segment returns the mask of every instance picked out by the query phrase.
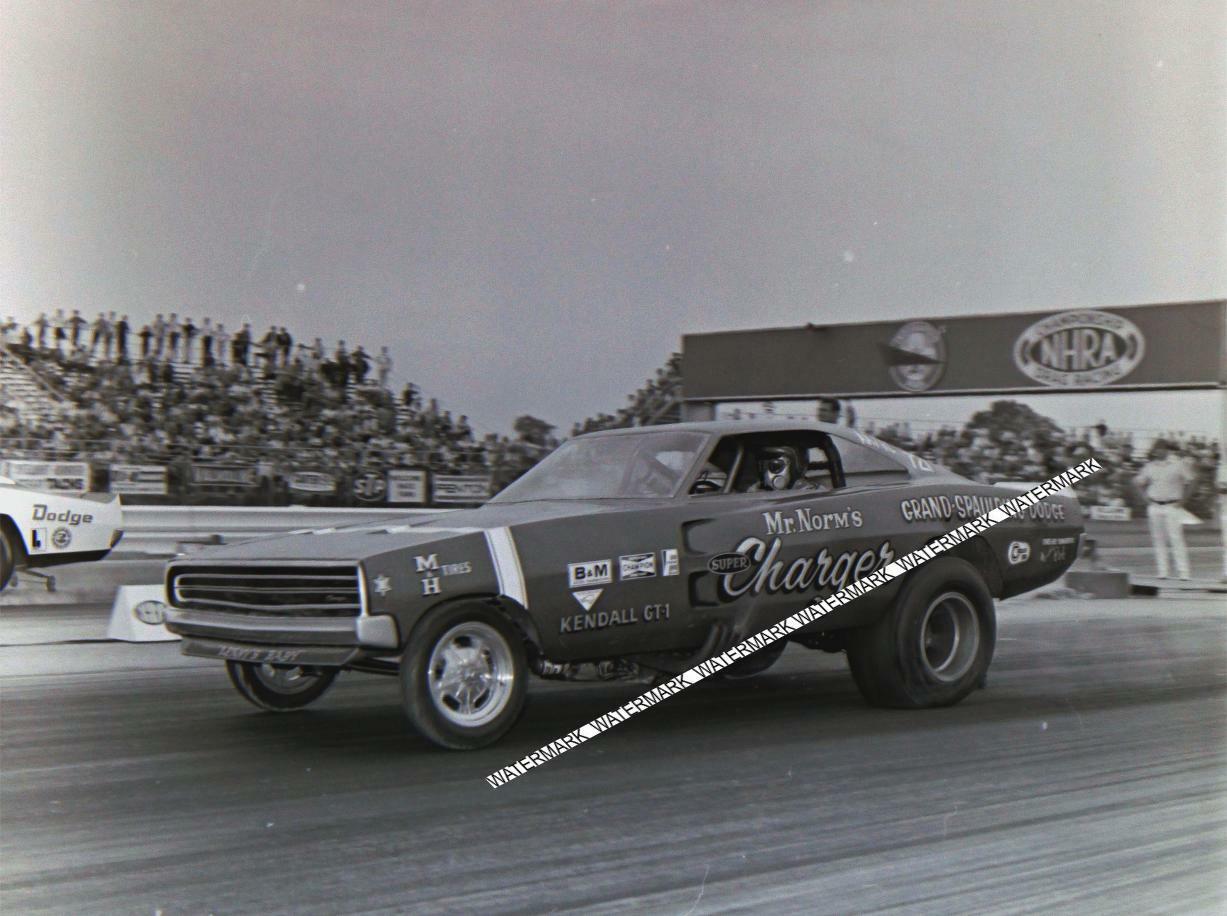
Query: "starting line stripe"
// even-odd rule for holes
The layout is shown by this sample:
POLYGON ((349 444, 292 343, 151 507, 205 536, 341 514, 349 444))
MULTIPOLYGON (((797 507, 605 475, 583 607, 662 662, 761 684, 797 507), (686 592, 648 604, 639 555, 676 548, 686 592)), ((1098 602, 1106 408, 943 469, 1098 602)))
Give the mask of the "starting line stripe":
POLYGON ((497 788, 597 736, 642 711, 714 674, 743 657, 751 654, 821 617, 835 608, 854 600, 946 551, 1101 470, 1101 465, 1092 457, 1078 465, 989 511, 919 549, 892 562, 882 569, 867 575, 828 597, 759 632, 721 654, 701 663, 546 745, 517 761, 486 776, 487 783, 493 788, 497 788))

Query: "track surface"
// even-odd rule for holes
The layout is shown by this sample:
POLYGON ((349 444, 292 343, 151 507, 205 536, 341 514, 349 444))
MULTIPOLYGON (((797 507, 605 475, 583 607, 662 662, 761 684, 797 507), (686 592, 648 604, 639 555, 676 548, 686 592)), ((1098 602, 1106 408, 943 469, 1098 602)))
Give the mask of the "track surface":
MULTIPOLYGON (((630 697, 635 686, 534 684, 526 717, 503 745, 468 755, 434 751, 401 724, 396 680, 352 675, 309 712, 291 716, 260 714, 232 693, 219 666, 180 658, 175 645, 11 645, 22 620, 45 633, 47 609, 5 609, 0 625, 0 770, 0 908, 9 913, 267 913, 545 911, 587 908, 604 912, 848 912, 901 907, 917 911, 1210 911, 1227 907, 1227 608, 1221 600, 1011 601, 1000 606, 1001 637, 988 688, 952 710, 917 713, 873 711, 862 706, 840 658, 791 648, 775 669, 750 682, 702 684, 496 792, 481 780, 489 772, 630 697)), ((64 610, 64 625, 106 621, 100 607, 64 610)))

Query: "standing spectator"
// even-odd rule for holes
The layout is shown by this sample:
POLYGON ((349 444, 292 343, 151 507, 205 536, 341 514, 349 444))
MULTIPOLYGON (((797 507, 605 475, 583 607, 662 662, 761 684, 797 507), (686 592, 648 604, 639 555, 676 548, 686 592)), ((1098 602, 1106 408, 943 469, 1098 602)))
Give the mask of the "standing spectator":
POLYGON ((1164 440, 1158 438, 1152 446, 1151 458, 1135 478, 1135 482, 1148 501, 1147 515, 1160 578, 1170 578, 1169 547, 1174 558, 1178 577, 1187 580, 1191 576, 1188 550, 1184 539, 1183 522, 1185 511, 1182 505, 1195 482, 1195 477, 1175 449, 1164 440))
POLYGON ((112 310, 106 317, 103 327, 103 334, 104 356, 107 361, 110 361, 114 345, 117 320, 116 313, 112 310))
POLYGON ((65 327, 65 322, 62 318, 62 312, 56 312, 60 319, 55 325, 54 333, 56 354, 62 356, 62 349, 67 339, 67 333, 65 327))
POLYGON ((95 355, 98 345, 103 339, 105 334, 104 330, 106 322, 106 318, 104 313, 99 312, 91 327, 90 357, 95 355))
POLYGON ((178 360, 178 347, 181 333, 181 329, 177 313, 171 313, 167 322, 167 330, 169 345, 168 361, 173 362, 178 360))
POLYGON ((156 359, 160 360, 163 356, 166 332, 166 322, 162 314, 158 312, 152 326, 152 330, 155 340, 155 349, 154 354, 156 359))
POLYGON ((383 346, 379 354, 375 359, 375 364, 377 368, 379 384, 381 388, 386 388, 392 367, 393 363, 388 346, 383 346))
POLYGON ((406 383, 402 393, 402 400, 405 406, 412 410, 416 410, 419 400, 419 389, 412 383, 406 383))
POLYGON ((290 358, 293 345, 293 339, 286 327, 281 327, 277 335, 277 344, 280 351, 281 359, 281 363, 284 367, 288 367, 290 363, 290 358))
POLYGON ((250 324, 245 322, 240 330, 235 336, 232 345, 233 356, 235 364, 248 368, 248 354, 252 339, 251 327, 250 324))
POLYGON ((45 313, 41 313, 35 323, 37 330, 37 335, 38 347, 41 351, 46 349, 46 335, 47 329, 50 323, 45 313))
POLYGON ((211 323, 211 319, 206 317, 200 329, 201 341, 201 367, 210 368, 213 366, 213 354, 214 332, 211 323))
POLYGON ((226 360, 230 339, 230 334, 226 330, 224 324, 219 323, 215 334, 217 359, 218 364, 223 366, 226 365, 226 360))
POLYGON ((145 324, 138 335, 141 341, 141 357, 142 361, 148 361, 150 354, 150 350, 151 338, 155 335, 148 324, 145 324))
POLYGON ((345 345, 345 341, 341 340, 334 354, 335 368, 335 383, 343 398, 348 388, 351 365, 348 353, 345 345))
POLYGON ((192 355, 193 339, 197 332, 197 328, 193 323, 190 317, 185 317, 183 323, 184 347, 183 353, 185 362, 191 365, 192 361, 192 355))
POLYGON ((86 326, 87 322, 80 314, 79 310, 74 309, 71 317, 68 323, 70 327, 70 336, 71 350, 75 353, 80 347, 80 337, 82 329, 86 326))
POLYGON ((271 326, 261 341, 261 355, 265 362, 263 375, 267 379, 272 377, 276 366, 278 343, 278 333, 275 326, 271 326))
POLYGON ((1216 489, 1218 496, 1218 505, 1220 521, 1220 536, 1223 547, 1223 572, 1222 581, 1227 583, 1227 454, 1220 453, 1217 467, 1216 480, 1216 489))
POLYGON ((362 345, 359 345, 351 357, 351 362, 356 384, 360 386, 364 384, 370 367, 370 360, 362 345))
POLYGON ((127 315, 123 315, 115 326, 116 340, 116 361, 120 363, 128 363, 128 338, 130 327, 127 315))

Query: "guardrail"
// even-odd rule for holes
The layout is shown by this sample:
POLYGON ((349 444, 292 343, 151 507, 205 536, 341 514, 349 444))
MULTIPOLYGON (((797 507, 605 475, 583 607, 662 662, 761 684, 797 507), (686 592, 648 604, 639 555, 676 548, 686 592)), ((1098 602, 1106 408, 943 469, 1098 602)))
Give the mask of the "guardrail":
POLYGON ((183 543, 227 542, 238 539, 265 537, 300 529, 326 528, 354 524, 421 518, 442 514, 452 510, 426 509, 362 509, 305 507, 124 506, 124 538, 116 550, 169 556, 183 543))

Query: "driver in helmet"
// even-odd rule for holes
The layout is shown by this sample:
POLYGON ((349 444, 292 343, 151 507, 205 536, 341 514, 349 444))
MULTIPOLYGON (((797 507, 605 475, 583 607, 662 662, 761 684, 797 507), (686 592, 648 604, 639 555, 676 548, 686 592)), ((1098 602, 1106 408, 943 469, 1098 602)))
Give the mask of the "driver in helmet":
POLYGON ((759 474, 758 481, 749 488, 749 492, 798 490, 812 490, 817 488, 804 477, 804 468, 799 451, 791 446, 772 446, 759 449, 757 460, 759 474))

